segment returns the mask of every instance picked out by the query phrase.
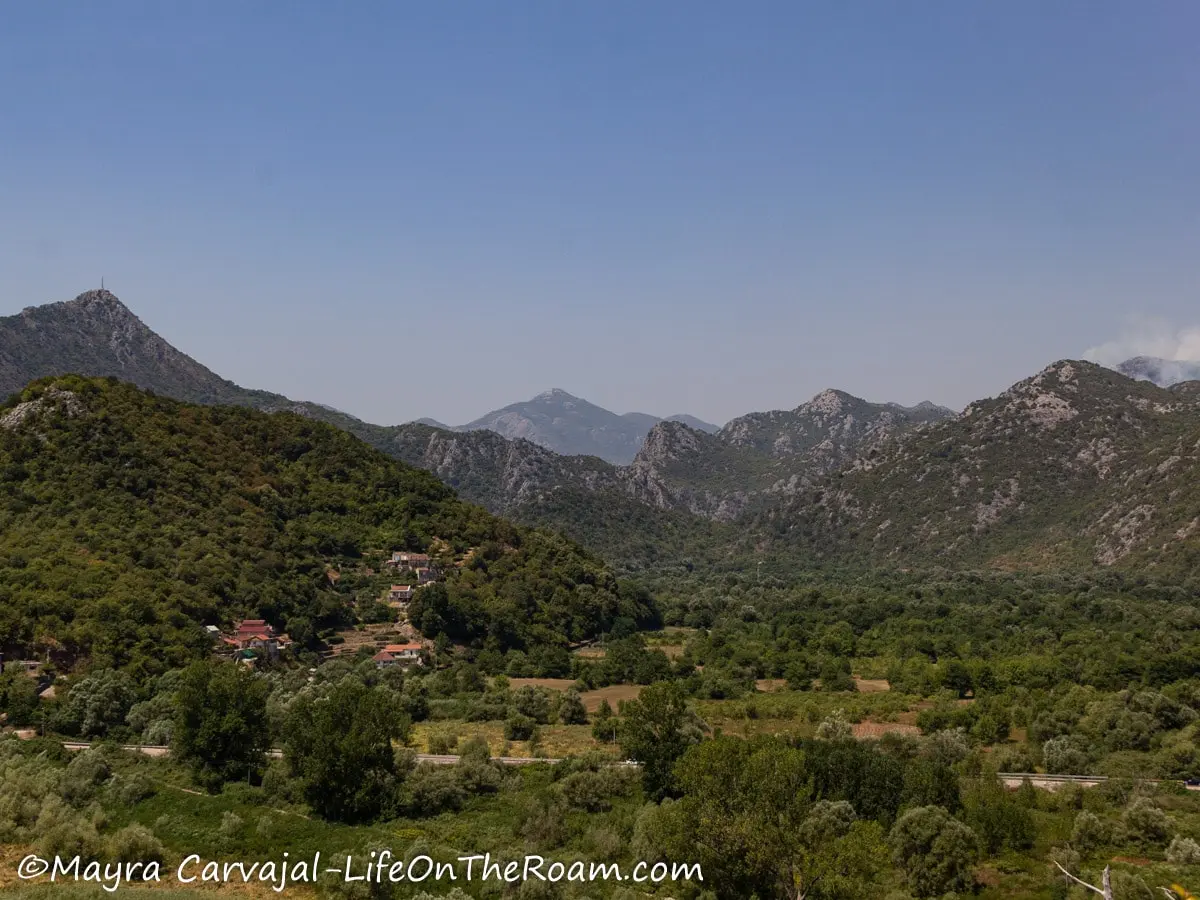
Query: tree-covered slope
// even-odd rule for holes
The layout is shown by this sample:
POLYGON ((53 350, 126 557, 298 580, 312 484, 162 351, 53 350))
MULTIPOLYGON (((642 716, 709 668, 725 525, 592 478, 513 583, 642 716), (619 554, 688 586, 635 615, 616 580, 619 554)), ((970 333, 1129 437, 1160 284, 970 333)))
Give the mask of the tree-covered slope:
POLYGON ((777 545, 816 559, 854 561, 897 567, 928 565, 1048 569, 1074 569, 1115 565, 1156 569, 1164 574, 1195 570, 1200 563, 1200 402, 1185 388, 1169 391, 1087 362, 1061 360, 995 398, 974 403, 960 416, 882 445, 758 521, 777 537, 777 545))
POLYGON ((446 605, 471 609, 473 641, 500 651, 539 642, 561 643, 593 636, 621 616, 644 620, 651 613, 643 596, 623 597, 605 566, 563 538, 518 527, 461 501, 432 475, 394 460, 335 428, 292 414, 267 415, 243 408, 194 406, 158 397, 117 381, 70 376, 35 382, 0 408, 0 641, 7 654, 50 653, 69 665, 89 656, 95 663, 151 672, 179 664, 206 649, 202 624, 225 624, 239 616, 262 616, 310 645, 320 629, 350 620, 348 599, 326 575, 330 566, 356 565, 368 550, 427 549, 436 538, 456 553, 482 546, 505 560, 465 578, 452 567, 445 585, 446 605))

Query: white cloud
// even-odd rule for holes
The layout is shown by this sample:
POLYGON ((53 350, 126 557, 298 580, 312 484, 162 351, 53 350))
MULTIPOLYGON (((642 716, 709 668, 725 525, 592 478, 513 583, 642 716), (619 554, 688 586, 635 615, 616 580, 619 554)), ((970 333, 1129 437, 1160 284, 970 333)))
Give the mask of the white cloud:
POLYGON ((1116 339, 1084 351, 1083 358, 1108 366, 1115 365, 1135 356, 1147 356, 1176 361, 1200 361, 1200 326, 1191 326, 1177 329, 1161 318, 1140 317, 1132 320, 1122 335, 1116 339))

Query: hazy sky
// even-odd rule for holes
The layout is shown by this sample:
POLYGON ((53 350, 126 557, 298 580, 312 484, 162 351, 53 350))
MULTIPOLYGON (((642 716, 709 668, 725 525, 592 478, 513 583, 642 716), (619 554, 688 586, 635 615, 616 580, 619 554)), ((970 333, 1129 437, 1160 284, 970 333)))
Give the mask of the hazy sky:
POLYGON ((1194 353, 1200 316, 1200 8, 1196 0, 1023 2, 557 0, 386 2, 61 2, 0 5, 0 313, 72 297, 104 280, 153 330, 235 382, 329 404, 388 424, 428 415, 454 424, 556 385, 619 412, 691 413, 719 423, 746 410, 791 407, 830 385, 876 400, 962 404, 995 393, 1057 358, 1151 350, 1194 353))

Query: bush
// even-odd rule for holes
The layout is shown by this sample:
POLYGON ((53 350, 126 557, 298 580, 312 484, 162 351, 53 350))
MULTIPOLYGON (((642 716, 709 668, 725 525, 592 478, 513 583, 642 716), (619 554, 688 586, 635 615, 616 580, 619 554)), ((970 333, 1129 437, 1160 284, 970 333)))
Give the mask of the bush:
POLYGON ((589 812, 602 812, 612 808, 611 797, 616 793, 621 793, 623 785, 619 785, 606 773, 610 770, 603 771, 585 771, 572 774, 563 779, 559 786, 565 799, 571 807, 589 812))
POLYGON ((410 798, 409 809, 413 815, 436 815, 445 811, 458 811, 466 801, 468 795, 454 767, 424 764, 417 767, 409 776, 405 783, 410 798))
POLYGON ((548 724, 550 719, 550 698, 546 691, 527 685, 517 690, 512 697, 512 704, 516 714, 530 718, 538 724, 548 724))
POLYGON ((1166 858, 1168 862, 1177 865, 1200 865, 1200 844, 1193 839, 1180 836, 1176 836, 1171 843, 1166 852, 1166 858))
POLYGON ((101 855, 102 841, 95 827, 90 823, 78 818, 73 820, 64 821, 47 828, 35 844, 41 855, 51 858, 57 856, 65 860, 77 855, 86 858, 96 858, 101 855))
POLYGON ((141 772, 136 772, 129 775, 119 775, 112 778, 108 787, 111 796, 122 806, 131 807, 143 800, 154 795, 157 791, 155 784, 147 775, 141 772))
POLYGON ((1106 845, 1111 840, 1111 830, 1104 822, 1091 812, 1083 811, 1076 816, 1071 837, 1071 845, 1082 854, 1090 854, 1100 847, 1106 845))
POLYGON ((111 768, 101 749, 91 748, 79 752, 66 768, 62 782, 62 796, 67 800, 78 805, 92 798, 97 788, 111 776, 111 768))
POLYGON ((245 822, 236 812, 227 811, 222 814, 221 823, 218 830, 219 841, 223 847, 230 849, 238 847, 245 829, 245 822))
POLYGON ((449 732, 437 732, 430 735, 428 743, 428 752, 432 755, 448 755, 453 753, 457 746, 458 739, 456 734, 449 732))
POLYGON ((114 860, 121 863, 150 862, 162 862, 164 855, 164 847, 154 834, 143 826, 136 824, 132 824, 116 832, 109 840, 109 856, 114 860))
POLYGON ((1128 839, 1145 845, 1160 845, 1165 843, 1169 836, 1170 822, 1164 811, 1155 805, 1148 797, 1135 797, 1122 814, 1121 821, 1128 839))
POLYGON ((504 729, 504 736, 507 741, 526 741, 532 739, 537 727, 536 721, 529 716, 518 713, 513 713, 506 719, 504 729))
POLYGON ((262 780, 262 786, 263 790, 269 798, 291 804, 297 804, 303 801, 302 784, 290 777, 288 765, 284 760, 270 760, 262 780))
POLYGON ((843 709, 838 709, 821 722, 816 731, 816 736, 819 740, 832 741, 848 740, 853 739, 853 728, 843 709))
POLYGON ((558 714, 561 722, 568 725, 579 724, 587 724, 588 718, 586 710, 579 692, 572 687, 564 693, 559 706, 558 714))

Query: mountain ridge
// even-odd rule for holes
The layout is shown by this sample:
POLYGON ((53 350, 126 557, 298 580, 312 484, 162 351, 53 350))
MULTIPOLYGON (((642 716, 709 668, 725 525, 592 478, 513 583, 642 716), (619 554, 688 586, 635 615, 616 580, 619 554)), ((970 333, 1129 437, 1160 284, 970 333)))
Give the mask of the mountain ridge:
MULTIPOLYGON (((617 414, 559 388, 552 388, 524 401, 515 402, 487 413, 464 425, 452 427, 456 431, 491 430, 507 438, 527 440, 565 456, 595 456, 621 466, 631 462, 651 428, 664 419, 646 413, 632 412, 617 414)), ((677 414, 669 420, 682 421, 702 430, 715 432, 718 427, 688 414, 677 414)))
MULTIPOLYGON (((672 564, 699 554, 714 565, 767 554, 808 565, 1075 568, 1141 565, 1173 572, 1200 568, 1200 494, 1192 486, 1200 449, 1200 381, 1184 381, 1166 389, 1086 361, 1061 360, 991 398, 977 400, 959 413, 931 404, 872 403, 839 390, 826 389, 795 408, 742 415, 712 434, 670 419, 653 422, 627 464, 617 465, 592 455, 560 455, 531 440, 506 438, 492 430, 450 430, 433 424, 373 425, 323 406, 238 387, 171 347, 111 296, 90 292, 73 302, 31 308, 0 321, 0 390, 76 366, 89 375, 111 375, 183 400, 293 412, 342 428, 390 456, 433 473, 462 497, 521 523, 556 529, 629 569, 672 564)), ((539 394, 544 404, 587 404, 559 388, 539 394)), ((603 411, 621 426, 630 418, 603 411)))
POLYGON ((1136 564, 1168 571, 1192 571, 1200 560, 1200 494, 1193 474, 1200 461, 1200 394, 1187 390, 1166 390, 1089 362, 1062 359, 992 398, 976 401, 955 418, 909 432, 900 439, 872 448, 830 479, 766 512, 756 523, 783 545, 826 559, 857 559, 870 565, 932 565, 1001 568, 1081 568, 1136 564))

